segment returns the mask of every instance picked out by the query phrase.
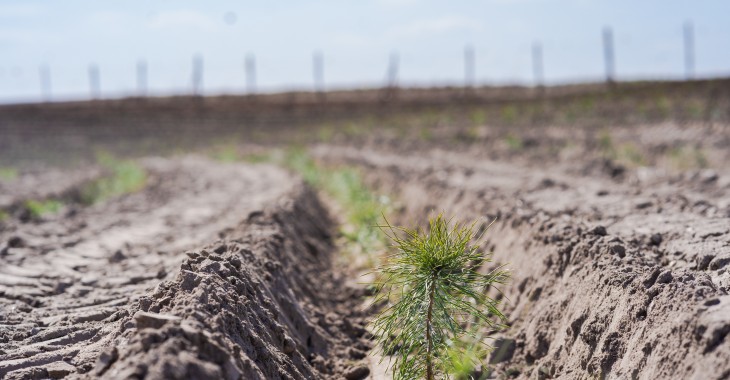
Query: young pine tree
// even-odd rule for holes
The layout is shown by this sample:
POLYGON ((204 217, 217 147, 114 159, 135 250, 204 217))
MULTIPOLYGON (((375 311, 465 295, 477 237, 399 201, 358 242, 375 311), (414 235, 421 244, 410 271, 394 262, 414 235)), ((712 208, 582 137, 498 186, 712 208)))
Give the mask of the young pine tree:
POLYGON ((473 243, 475 224, 465 225, 447 220, 441 214, 429 221, 429 231, 394 227, 387 222, 381 227, 393 241, 395 250, 378 270, 381 279, 376 283, 377 299, 390 302, 372 324, 375 335, 383 352, 394 356, 391 368, 395 379, 424 379, 431 380, 449 376, 450 364, 449 346, 481 327, 499 329, 505 317, 497 307, 499 302, 485 295, 488 289, 497 284, 504 284, 509 274, 500 267, 486 275, 478 273, 479 268, 485 263, 490 261, 490 256, 482 254, 473 243))

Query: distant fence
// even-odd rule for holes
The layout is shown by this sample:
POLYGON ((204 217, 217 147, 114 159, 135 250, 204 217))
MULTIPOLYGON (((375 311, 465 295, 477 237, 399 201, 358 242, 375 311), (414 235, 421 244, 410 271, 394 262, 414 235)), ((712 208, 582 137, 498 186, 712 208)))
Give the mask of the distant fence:
MULTIPOLYGON (((695 44, 694 25, 688 20, 683 26, 683 37, 682 42, 683 50, 684 78, 688 80, 695 78, 695 44)), ((605 82, 613 85, 616 80, 616 58, 614 46, 613 29, 606 26, 602 31, 602 41, 605 82)), ((326 86, 325 79, 325 57, 323 51, 314 51, 312 57, 312 91, 316 93, 321 100, 325 99, 326 86)), ((383 86, 383 97, 390 99, 396 96, 399 80, 399 52, 392 52, 387 65, 383 86)), ((541 41, 535 41, 532 45, 531 53, 532 65, 532 84, 539 89, 545 86, 545 72, 543 54, 543 47, 541 41)), ((464 80, 463 85, 467 92, 476 85, 477 58, 473 46, 467 45, 464 50, 464 80)), ((199 96, 203 94, 204 78, 204 60, 202 54, 193 55, 191 70, 190 95, 199 96)), ((252 53, 245 55, 244 66, 246 82, 245 93, 251 95, 257 94, 257 68, 256 56, 252 53)), ((90 64, 88 71, 89 99, 100 99, 102 95, 101 69, 97 64, 90 64)), ((53 100, 52 89, 51 67, 47 63, 40 66, 39 73, 41 99, 47 102, 53 100)), ((137 87, 135 96, 144 97, 149 96, 148 81, 148 63, 141 59, 136 66, 137 87)))

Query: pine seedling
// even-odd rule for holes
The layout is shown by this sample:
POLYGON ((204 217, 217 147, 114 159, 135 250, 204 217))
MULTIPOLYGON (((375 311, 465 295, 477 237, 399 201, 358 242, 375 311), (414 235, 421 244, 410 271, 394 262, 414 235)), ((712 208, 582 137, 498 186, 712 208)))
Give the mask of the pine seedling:
POLYGON ((483 254, 473 242, 476 238, 474 230, 475 224, 465 225, 445 219, 442 214, 429 220, 429 231, 391 226, 387 219, 381 228, 393 242, 394 251, 376 272, 381 278, 375 283, 377 292, 376 302, 386 301, 387 305, 372 323, 373 330, 383 354, 392 355, 390 365, 395 379, 421 379, 448 378, 452 370, 448 349, 465 336, 472 334, 480 328, 501 329, 505 317, 498 308, 498 302, 487 295, 489 289, 498 284, 505 284, 509 274, 501 266, 485 275, 477 271, 491 259, 490 255, 483 254))

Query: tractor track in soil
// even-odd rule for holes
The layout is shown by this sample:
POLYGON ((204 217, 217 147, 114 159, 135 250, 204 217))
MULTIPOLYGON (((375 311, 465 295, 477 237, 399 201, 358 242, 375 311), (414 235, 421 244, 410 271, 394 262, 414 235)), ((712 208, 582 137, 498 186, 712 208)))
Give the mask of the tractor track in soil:
MULTIPOLYGON (((12 218, 2 223, 0 237, 0 379, 49 378, 190 378, 332 378, 364 369, 356 364, 369 348, 359 307, 362 290, 345 285, 343 277, 331 269, 333 223, 315 195, 295 176, 273 166, 224 164, 197 157, 176 159, 147 159, 140 161, 148 173, 148 184, 142 191, 87 207, 69 206, 59 214, 28 221, 12 218)), ((44 191, 35 191, 33 178, 22 178, 6 191, 5 206, 19 204, 29 193, 35 198, 67 193, 94 176, 70 171, 66 177, 48 173, 44 179, 64 178, 44 191)))

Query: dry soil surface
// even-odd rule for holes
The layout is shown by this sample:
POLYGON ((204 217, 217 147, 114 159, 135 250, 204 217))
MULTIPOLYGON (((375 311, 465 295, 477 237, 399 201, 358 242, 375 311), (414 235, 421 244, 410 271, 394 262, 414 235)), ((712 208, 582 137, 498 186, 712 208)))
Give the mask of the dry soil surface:
MULTIPOLYGON (((361 361, 370 347, 359 308, 364 292, 346 285, 330 268, 332 222, 314 194, 298 178, 276 167, 223 164, 200 158, 190 157, 176 160, 148 159, 142 162, 149 174, 148 185, 140 192, 87 207, 67 206, 58 214, 28 220, 15 214, 0 224, 0 379, 64 378, 161 379, 210 378, 241 379, 364 378, 369 370, 361 361)), ((65 176, 52 172, 26 176, 4 187, 3 204, 11 210, 25 199, 65 194, 92 178, 93 171, 67 172, 65 176), (38 184, 51 184, 44 190, 38 190, 38 184)))
POLYGON ((488 234, 484 248, 494 253, 495 264, 507 264, 512 272, 511 283, 504 287, 504 305, 510 326, 494 343, 497 349, 490 358, 494 377, 590 379, 727 379, 730 375, 730 259, 730 171, 696 170, 678 174, 647 168, 627 171, 618 177, 591 162, 580 162, 520 165, 486 159, 477 152, 440 150, 402 150, 322 145, 312 151, 323 162, 337 162, 361 167, 370 185, 400 201, 396 221, 410 226, 439 211, 465 219, 497 220, 488 234))
MULTIPOLYGON (((32 219, 17 211, 25 198, 64 197, 98 174, 93 170, 34 173, 1 187, 0 208, 10 210, 11 217, 0 223, 0 378, 80 378, 163 379, 174 378, 283 379, 333 378, 360 379, 381 374, 366 356, 371 347, 364 310, 365 290, 352 285, 351 274, 333 268, 335 224, 315 194, 295 176, 273 166, 220 163, 196 157, 142 160, 150 178, 144 190, 91 206, 69 205, 58 214, 32 219)), ((344 144, 316 146, 310 152, 322 162, 360 167, 368 184, 397 201, 392 221, 410 226, 439 211, 465 219, 496 220, 483 247, 494 252, 494 265, 507 264, 512 272, 512 281, 503 288, 503 303, 510 327, 495 336, 490 378, 724 379, 730 377, 730 177, 727 169, 672 172, 650 168, 619 168, 611 161, 575 158, 551 161, 493 158, 476 149, 450 149, 344 144)))

